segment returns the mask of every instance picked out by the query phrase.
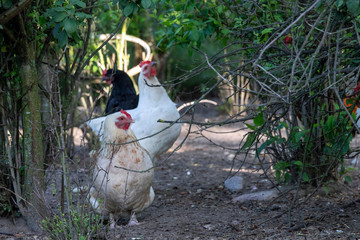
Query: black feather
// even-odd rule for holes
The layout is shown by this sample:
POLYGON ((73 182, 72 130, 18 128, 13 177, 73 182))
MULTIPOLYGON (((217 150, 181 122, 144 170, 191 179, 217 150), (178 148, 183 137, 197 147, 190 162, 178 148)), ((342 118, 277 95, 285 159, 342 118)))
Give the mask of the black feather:
POLYGON ((108 100, 107 105, 105 110, 105 114, 109 114, 120 111, 122 109, 127 110, 136 108, 138 104, 139 97, 136 93, 131 79, 125 72, 118 70, 108 69, 104 77, 105 78, 110 78, 113 85, 111 94, 108 100))

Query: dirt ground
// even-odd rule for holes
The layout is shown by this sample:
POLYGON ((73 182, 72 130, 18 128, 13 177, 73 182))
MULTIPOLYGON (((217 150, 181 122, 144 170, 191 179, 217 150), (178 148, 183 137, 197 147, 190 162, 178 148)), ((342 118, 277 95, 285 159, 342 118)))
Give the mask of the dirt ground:
MULTIPOLYGON (((127 220, 119 221, 116 229, 106 231, 98 238, 109 239, 319 239, 360 239, 360 184, 359 172, 355 170, 350 172, 352 179, 351 184, 337 183, 329 186, 330 192, 325 195, 323 190, 315 193, 312 198, 305 203, 295 208, 291 208, 295 198, 296 190, 291 192, 272 201, 246 201, 242 203, 234 203, 233 198, 244 194, 270 189, 274 187, 268 179, 264 176, 250 155, 245 163, 243 155, 238 155, 233 162, 234 154, 233 149, 237 149, 245 133, 240 124, 236 124, 212 128, 201 135, 194 125, 191 130, 196 133, 190 134, 179 150, 171 153, 173 149, 181 144, 187 133, 189 125, 183 124, 182 134, 169 152, 163 155, 157 162, 159 166, 155 172, 155 181, 153 186, 156 194, 153 204, 138 216, 139 226, 125 226, 127 220), (237 192, 231 192, 224 187, 224 180, 235 174, 244 178, 244 188, 237 192)), ((21 217, 14 222, 3 218, 0 221, 0 239, 43 239, 44 237, 30 231, 21 217)), ((80 154, 78 168, 72 175, 72 183, 84 184, 88 181, 89 163, 86 154, 80 154)), ((195 121, 219 121, 222 117, 217 111, 208 111, 203 109, 199 115, 195 114, 195 121)), ((312 189, 301 189, 298 193, 296 199, 303 200, 312 193, 312 189)), ((58 199, 51 197, 54 192, 51 188, 46 192, 53 207, 58 206, 58 199)), ((357 137, 352 144, 360 145, 360 141, 357 137)), ((58 172, 54 170, 53 180, 58 172)))

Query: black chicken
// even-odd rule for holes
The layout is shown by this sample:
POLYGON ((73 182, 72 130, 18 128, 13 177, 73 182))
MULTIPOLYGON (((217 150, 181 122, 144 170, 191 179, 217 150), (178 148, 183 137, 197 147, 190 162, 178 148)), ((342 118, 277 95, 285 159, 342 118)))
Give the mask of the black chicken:
POLYGON ((123 71, 111 69, 103 70, 102 80, 106 80, 107 84, 113 84, 112 91, 107 103, 105 111, 106 115, 116 112, 120 111, 122 109, 127 110, 136 108, 138 104, 139 97, 136 93, 132 81, 128 75, 123 71))

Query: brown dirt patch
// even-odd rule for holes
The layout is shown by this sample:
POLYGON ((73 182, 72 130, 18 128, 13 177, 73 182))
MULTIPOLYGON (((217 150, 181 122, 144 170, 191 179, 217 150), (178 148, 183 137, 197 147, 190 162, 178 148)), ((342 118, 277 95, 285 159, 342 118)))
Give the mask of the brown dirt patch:
MULTIPOLYGON (((139 214, 138 219, 142 224, 138 226, 127 226, 123 224, 128 220, 119 221, 116 230, 105 230, 102 235, 105 239, 319 239, 360 239, 360 203, 359 199, 360 181, 358 170, 350 173, 353 180, 350 184, 339 183, 333 184, 328 195, 317 192, 310 200, 296 208, 288 210, 295 197, 294 191, 271 202, 249 201, 241 204, 232 202, 232 198, 241 194, 274 188, 271 182, 265 178, 258 166, 250 157, 248 161, 244 162, 244 155, 238 155, 233 162, 234 154, 232 150, 237 148, 243 136, 243 131, 234 131, 239 129, 242 125, 231 125, 222 127, 213 127, 210 132, 203 133, 208 140, 198 133, 191 134, 181 148, 172 154, 164 154, 158 162, 160 166, 156 169, 154 187, 156 197, 151 207, 139 214), (224 188, 224 182, 231 173, 235 173, 239 168, 238 175, 244 177, 245 187, 241 192, 233 193, 224 188), (218 143, 223 147, 216 146, 218 143)), ((22 219, 17 219, 15 225, 8 219, 2 218, 0 222, 0 239, 33 239, 34 235, 25 225, 22 219), (14 234, 22 234, 20 237, 14 234)), ((79 148, 77 170, 72 171, 71 182, 86 185, 89 180, 89 159, 86 149, 79 148), (85 151, 84 156, 80 151, 85 151)), ((51 188, 47 191, 50 204, 55 208, 60 205, 51 188)), ((212 112, 208 117, 206 112, 195 119, 203 121, 207 117, 214 121, 222 118, 212 112)), ((302 189, 296 197, 301 200, 312 193, 312 189, 302 189)), ((188 126, 184 124, 181 136, 174 147, 178 146, 186 134, 188 126)), ((51 178, 56 180, 54 186, 59 186, 59 172, 56 168, 51 178)), ((359 143, 358 138, 354 144, 359 143)))

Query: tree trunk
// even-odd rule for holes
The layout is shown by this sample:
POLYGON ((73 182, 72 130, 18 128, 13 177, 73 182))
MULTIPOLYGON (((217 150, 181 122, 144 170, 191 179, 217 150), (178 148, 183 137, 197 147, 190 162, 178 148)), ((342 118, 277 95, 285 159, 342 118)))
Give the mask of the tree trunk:
POLYGON ((31 43, 26 46, 26 53, 24 61, 21 68, 24 96, 23 127, 24 160, 25 166, 25 172, 24 195, 27 203, 21 210, 29 226, 35 230, 39 230, 39 223, 47 214, 47 209, 45 204, 44 185, 44 161, 43 140, 41 118, 41 113, 40 94, 39 94, 37 70, 35 62, 36 56, 34 43, 31 43))

